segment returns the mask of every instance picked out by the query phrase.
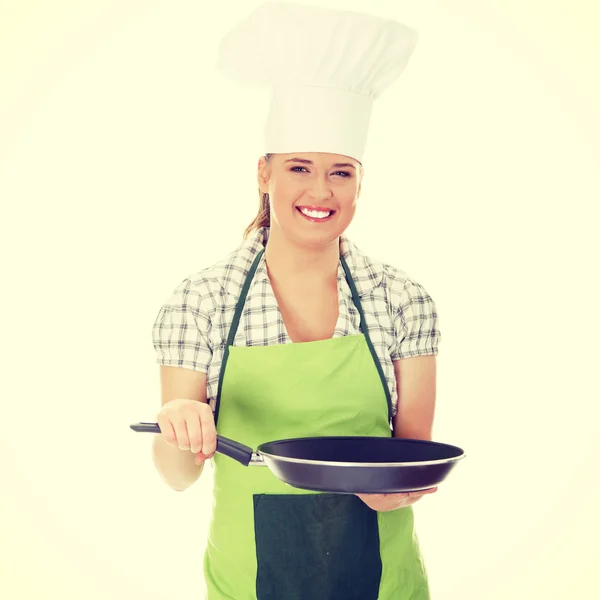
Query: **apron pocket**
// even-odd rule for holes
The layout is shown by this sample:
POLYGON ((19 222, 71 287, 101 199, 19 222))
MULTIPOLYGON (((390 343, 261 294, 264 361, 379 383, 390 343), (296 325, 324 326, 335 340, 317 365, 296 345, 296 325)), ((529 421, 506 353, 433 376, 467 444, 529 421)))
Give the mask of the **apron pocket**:
POLYGON ((254 521, 257 563, 257 600, 377 600, 382 570, 377 512, 369 508, 354 494, 254 494, 254 521))

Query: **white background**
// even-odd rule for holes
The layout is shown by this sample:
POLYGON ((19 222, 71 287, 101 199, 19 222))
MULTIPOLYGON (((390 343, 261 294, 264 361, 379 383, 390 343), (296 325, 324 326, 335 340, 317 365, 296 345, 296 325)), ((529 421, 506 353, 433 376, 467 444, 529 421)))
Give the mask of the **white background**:
MULTIPOLYGON (((151 327, 159 308, 183 277, 218 260, 235 247, 257 208, 256 170, 267 97, 223 81, 213 68, 218 38, 258 4, 250 1, 200 3, 189 0, 0 1, 0 195, 2 206, 2 375, 0 535, 0 596, 4 598, 125 599, 201 598, 203 548, 211 497, 209 476, 181 495, 166 488, 154 470, 150 456, 151 435, 131 432, 129 423, 153 420, 160 406, 158 371, 151 342, 151 327)), ((442 331, 435 439, 461 445, 468 454, 436 494, 415 506, 417 524, 435 600, 598 598, 599 523, 598 298, 597 290, 600 123, 598 8, 594 1, 470 0, 370 1, 320 2, 393 17, 419 30, 420 41, 406 71, 375 105, 365 165, 366 175, 359 211, 349 233, 362 250, 403 269, 425 286, 437 303, 442 331)))

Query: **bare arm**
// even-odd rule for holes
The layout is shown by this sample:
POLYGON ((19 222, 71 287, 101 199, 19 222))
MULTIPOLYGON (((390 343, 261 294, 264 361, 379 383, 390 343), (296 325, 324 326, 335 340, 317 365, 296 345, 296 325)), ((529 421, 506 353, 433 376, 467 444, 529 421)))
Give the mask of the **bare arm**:
MULTIPOLYGON (((406 358, 394 361, 398 393, 398 410, 394 420, 394 437, 427 440, 431 440, 436 396, 436 357, 431 355, 406 358)), ((393 494, 356 494, 373 510, 383 512, 394 510, 412 505, 425 495, 436 492, 437 488, 433 488, 425 491, 393 494)))
POLYGON ((394 437, 400 437, 427 440, 431 440, 436 400, 436 358, 433 354, 425 356, 418 356, 394 361, 398 394, 398 410, 394 420, 394 437))
POLYGON ((206 392, 207 377, 205 373, 177 367, 160 366, 161 396, 162 408, 158 418, 162 434, 154 436, 152 450, 153 463, 165 482, 176 491, 183 491, 192 485, 201 475, 204 465, 204 460, 197 464, 195 454, 202 451, 199 459, 205 459, 214 453, 214 445, 217 441, 214 435, 214 422, 211 410, 207 403, 206 392))

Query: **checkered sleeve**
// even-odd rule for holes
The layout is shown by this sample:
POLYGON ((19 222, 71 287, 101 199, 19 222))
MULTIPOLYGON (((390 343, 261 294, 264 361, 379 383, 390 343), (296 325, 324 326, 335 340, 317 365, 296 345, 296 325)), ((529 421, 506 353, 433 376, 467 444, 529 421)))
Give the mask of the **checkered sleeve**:
POLYGON ((401 293, 397 298, 398 302, 394 315, 394 327, 396 338, 391 354, 392 361, 415 356, 432 355, 437 355, 441 336, 438 326, 438 317, 435 303, 424 287, 410 278, 406 278, 401 293))
POLYGON ((212 357, 212 350, 209 344, 211 324, 210 316, 202 305, 202 286, 194 283, 190 278, 186 278, 176 288, 160 309, 153 326, 152 331, 153 344, 156 354, 158 364, 168 366, 176 366, 207 373, 212 357))

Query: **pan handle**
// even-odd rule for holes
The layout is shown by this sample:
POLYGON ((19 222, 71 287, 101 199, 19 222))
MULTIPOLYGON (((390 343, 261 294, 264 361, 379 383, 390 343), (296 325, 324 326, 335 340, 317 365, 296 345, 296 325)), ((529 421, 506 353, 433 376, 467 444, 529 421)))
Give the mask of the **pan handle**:
MULTIPOLYGON (((244 466, 248 466, 249 464, 261 466, 265 464, 263 458, 253 452, 252 448, 225 437, 217 435, 217 444, 216 451, 229 457, 235 460, 244 466)), ((156 423, 139 422, 130 425, 131 430, 138 432, 161 433, 160 426, 156 423)))

